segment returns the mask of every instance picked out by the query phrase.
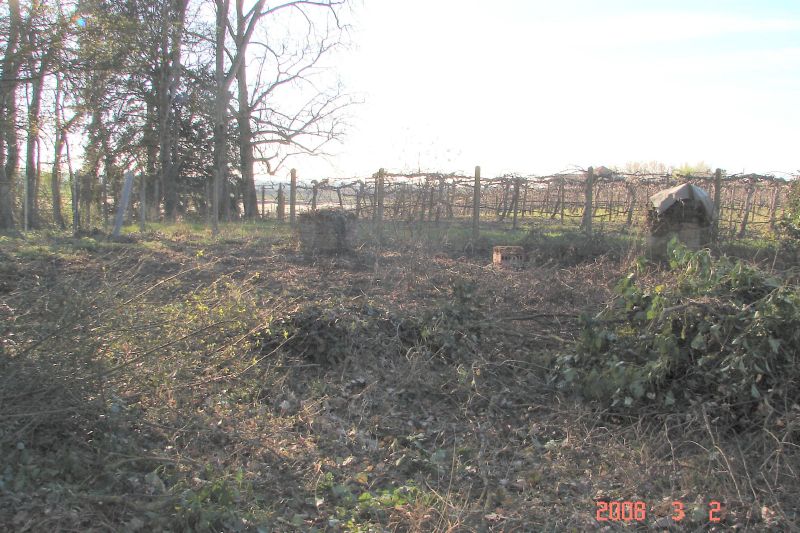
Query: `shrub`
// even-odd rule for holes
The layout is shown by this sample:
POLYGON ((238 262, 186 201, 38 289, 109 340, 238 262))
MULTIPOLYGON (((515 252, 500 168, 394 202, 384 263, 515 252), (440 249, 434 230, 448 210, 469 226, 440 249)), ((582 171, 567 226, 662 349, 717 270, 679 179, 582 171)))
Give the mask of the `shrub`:
POLYGON ((626 256, 631 244, 630 238, 600 234, 589 235, 576 231, 567 231, 557 235, 549 235, 535 228, 530 231, 521 244, 525 249, 530 261, 541 264, 554 262, 563 266, 570 266, 595 261, 598 257, 605 256, 615 260, 619 260, 626 256))
POLYGON ((277 318, 257 335, 262 351, 267 353, 280 345, 290 354, 304 357, 317 364, 328 366, 335 366, 354 356, 404 356, 413 353, 435 356, 450 362, 469 358, 475 351, 485 325, 485 318, 476 297, 477 283, 455 279, 451 284, 451 291, 446 299, 416 314, 399 313, 367 303, 361 304, 347 304, 332 301, 309 303, 288 316, 277 318))
POLYGON ((616 410, 639 409, 651 404, 668 411, 681 410, 689 404, 701 401, 718 415, 741 424, 800 410, 796 403, 800 390, 800 294, 796 286, 788 286, 752 267, 726 258, 713 259, 708 251, 692 252, 672 241, 670 252, 671 282, 649 288, 639 281, 642 263, 617 284, 615 301, 595 319, 584 318, 584 327, 575 352, 559 357, 555 378, 561 386, 579 388, 584 395, 616 410))
POLYGON ((298 217, 298 235, 302 252, 307 255, 324 254, 343 254, 351 251, 356 216, 352 213, 337 209, 321 209, 316 211, 303 212, 298 217))

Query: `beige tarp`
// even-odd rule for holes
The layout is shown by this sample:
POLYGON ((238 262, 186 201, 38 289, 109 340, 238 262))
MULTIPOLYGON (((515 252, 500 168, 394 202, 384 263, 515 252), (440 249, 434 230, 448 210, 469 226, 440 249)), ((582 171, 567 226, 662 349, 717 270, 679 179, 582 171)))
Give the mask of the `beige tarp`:
POLYGON ((709 196, 703 189, 691 184, 683 184, 678 186, 660 191, 649 198, 651 205, 661 214, 668 209, 679 200, 693 200, 702 204, 709 218, 714 219, 715 210, 713 202, 709 196))

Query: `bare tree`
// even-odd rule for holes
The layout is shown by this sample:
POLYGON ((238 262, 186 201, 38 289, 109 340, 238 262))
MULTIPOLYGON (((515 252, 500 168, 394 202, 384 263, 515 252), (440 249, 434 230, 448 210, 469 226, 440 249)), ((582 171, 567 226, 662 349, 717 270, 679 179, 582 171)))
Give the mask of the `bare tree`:
MULTIPOLYGON (((323 127, 325 121, 334 117, 341 107, 340 95, 327 95, 321 99, 318 92, 296 109, 285 109, 286 101, 273 100, 278 88, 294 84, 295 98, 302 96, 299 89, 304 79, 311 74, 319 59, 341 41, 330 39, 334 29, 342 30, 336 10, 344 4, 344 0, 290 1, 267 7, 265 0, 259 0, 249 10, 245 10, 243 0, 237 0, 236 29, 234 33, 229 20, 230 0, 215 0, 216 12, 216 31, 215 35, 217 95, 215 106, 215 166, 214 205, 212 217, 212 231, 217 232, 220 207, 219 198, 225 183, 225 158, 227 113, 230 102, 229 88, 234 78, 239 78, 238 105, 238 118, 246 216, 254 217, 256 213, 256 196, 252 163, 265 162, 269 172, 273 172, 290 153, 280 150, 269 153, 262 148, 269 144, 295 147, 295 153, 314 153, 325 142, 337 136, 339 122, 333 120, 333 127, 323 127), (296 16, 306 21, 306 43, 296 52, 286 41, 276 44, 266 39, 253 42, 254 31, 268 18, 273 19, 285 14, 296 16), (253 43, 262 46, 262 60, 257 78, 251 88, 247 81, 246 64, 247 47, 253 43), (225 46, 229 28, 236 48, 227 54, 231 65, 226 69, 226 53, 225 46), (318 24, 312 15, 318 11, 325 13, 325 19, 318 24), (324 142, 306 144, 305 137, 322 138, 324 142), (274 74, 270 78, 266 70, 268 65, 274 74), (254 150, 259 150, 259 157, 254 157, 254 150)), ((272 24, 269 31, 275 31, 281 24, 272 24)), ((225 207, 229 205, 226 193, 225 207)))
POLYGON ((255 162, 262 163, 269 174, 274 174, 292 156, 300 154, 320 155, 327 144, 344 134, 343 110, 354 102, 348 95, 343 94, 338 83, 325 85, 327 72, 323 65, 324 60, 343 45, 347 28, 339 20, 339 10, 345 3, 341 1, 325 2, 291 2, 292 9, 283 13, 284 19, 278 26, 288 29, 283 33, 268 29, 251 44, 259 50, 260 59, 248 109, 254 124, 252 144, 256 152, 255 162))
POLYGON ((216 21, 207 18, 203 0, 66 0, 11 0, 0 7, 0 229, 13 229, 18 222, 15 185, 19 174, 21 137, 25 136, 24 170, 26 226, 35 227, 46 222, 40 209, 42 153, 54 154, 50 181, 53 203, 52 221, 59 227, 66 226, 61 207, 62 169, 65 151, 72 181, 73 174, 68 133, 81 133, 81 169, 75 176, 75 218, 90 226, 100 203, 104 217, 118 197, 122 171, 134 160, 147 172, 147 190, 153 193, 152 207, 163 205, 167 220, 174 220, 187 200, 194 199, 194 205, 207 211, 206 200, 198 201, 209 175, 213 177, 211 220, 215 229, 220 214, 227 218, 243 197, 245 217, 258 216, 254 175, 261 164, 272 174, 294 153, 320 153, 323 146, 343 132, 339 112, 349 102, 336 85, 325 84, 324 58, 341 44, 345 29, 338 19, 345 0, 295 0, 272 3, 262 0, 213 0, 216 21), (238 82, 236 98, 230 92, 234 79, 238 82), (213 131, 213 150, 207 149, 213 131))
MULTIPOLYGON (((239 144, 242 181, 244 192, 244 210, 245 218, 254 218, 258 213, 254 177, 254 156, 252 139, 251 114, 251 107, 249 103, 249 90, 247 80, 247 62, 243 60, 237 73, 238 103, 237 119, 239 131, 239 144)), ((237 19, 236 34, 237 44, 243 40, 246 29, 245 21, 244 0, 236 0, 236 15, 237 19)))
POLYGON ((28 16, 31 22, 23 39, 29 52, 26 59, 27 67, 30 79, 30 99, 27 104, 27 128, 25 174, 27 193, 25 199, 25 227, 36 228, 40 227, 39 212, 39 169, 37 148, 42 127, 41 114, 42 94, 46 79, 61 48, 66 29, 66 19, 60 14, 54 19, 48 15, 52 10, 45 2, 32 2, 28 16))
POLYGON ((161 37, 159 46, 160 74, 157 85, 158 116, 159 114, 158 133, 161 175, 161 180, 164 185, 165 215, 170 222, 175 220, 178 201, 175 156, 177 140, 174 131, 173 108, 172 103, 175 98, 181 72, 181 54, 186 13, 189 0, 171 0, 164 3, 161 15, 161 37))
POLYGON ((18 163, 18 153, 16 129, 16 94, 21 66, 20 37, 23 30, 19 0, 9 0, 8 7, 7 27, 7 39, 4 52, 0 77, 0 229, 15 229, 15 223, 13 211, 14 207, 12 192, 12 184, 15 180, 18 163))

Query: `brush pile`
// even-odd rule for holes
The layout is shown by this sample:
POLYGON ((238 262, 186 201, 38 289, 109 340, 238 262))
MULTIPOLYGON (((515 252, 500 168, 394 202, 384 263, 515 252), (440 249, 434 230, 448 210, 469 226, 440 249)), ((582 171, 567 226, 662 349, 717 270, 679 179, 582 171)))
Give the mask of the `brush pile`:
MULTIPOLYGON (((670 272, 667 278, 653 287, 640 278, 644 271, 643 263, 618 283, 616 299, 595 318, 584 318, 584 328, 575 352, 559 357, 555 381, 562 387, 573 387, 587 397, 616 412, 652 411, 683 412, 691 405, 699 405, 733 429, 743 429, 753 424, 767 424, 783 428, 800 424, 800 290, 738 261, 712 258, 708 251, 693 252, 672 240, 670 244, 670 272)), ((800 440, 800 430, 793 436, 800 440)))
POLYGON ((352 244, 355 225, 355 214, 337 209, 320 209, 315 211, 302 212, 298 216, 298 234, 301 251, 306 255, 339 255, 348 253, 352 251, 352 244))

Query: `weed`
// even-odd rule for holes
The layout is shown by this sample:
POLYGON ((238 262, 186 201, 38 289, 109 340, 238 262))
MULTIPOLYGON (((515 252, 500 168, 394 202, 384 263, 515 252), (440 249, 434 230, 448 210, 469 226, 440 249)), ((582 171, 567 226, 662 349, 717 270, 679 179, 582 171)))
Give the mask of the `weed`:
POLYGON ((703 403, 715 417, 725 415, 728 422, 746 427, 750 422, 797 416, 800 408, 793 400, 799 393, 796 354, 800 352, 800 297, 795 286, 781 286, 779 281, 739 261, 712 258, 708 251, 692 252, 672 241, 670 266, 675 277, 654 287, 643 287, 637 283, 637 273, 632 272, 617 284, 618 297, 610 308, 596 319, 586 318, 578 352, 560 358, 561 384, 577 384, 585 395, 616 408, 632 408, 650 402, 670 411, 685 409, 688 404, 703 403))

